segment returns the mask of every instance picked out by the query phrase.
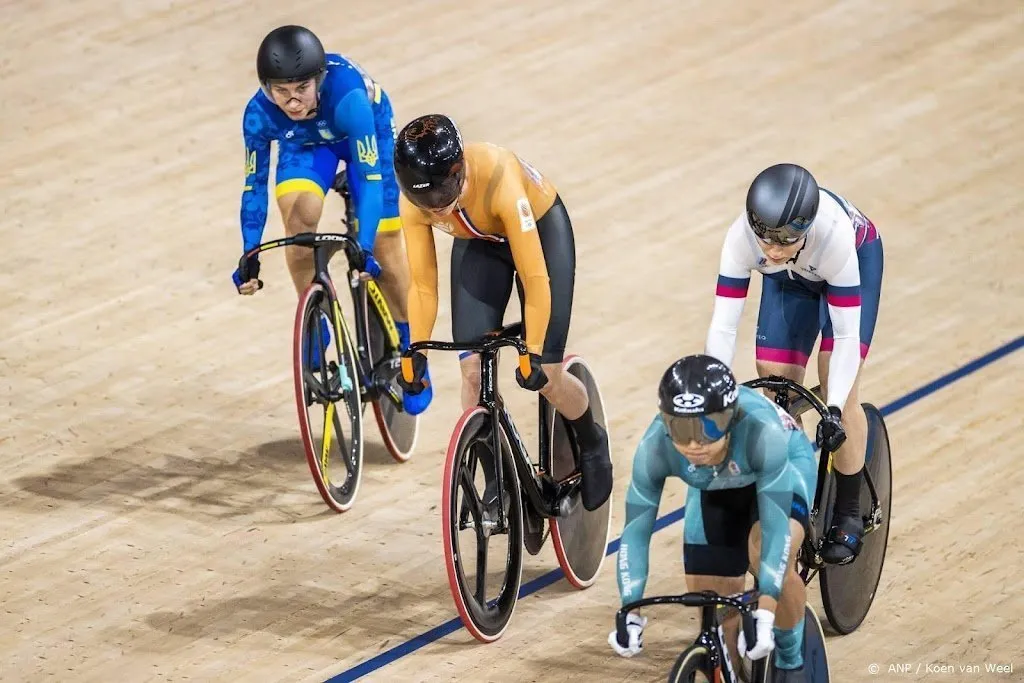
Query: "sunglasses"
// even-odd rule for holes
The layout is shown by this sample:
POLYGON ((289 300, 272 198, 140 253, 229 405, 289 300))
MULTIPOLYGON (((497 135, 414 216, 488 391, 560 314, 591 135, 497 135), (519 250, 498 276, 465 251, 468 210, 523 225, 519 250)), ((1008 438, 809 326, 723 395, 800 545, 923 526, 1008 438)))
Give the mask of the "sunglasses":
POLYGON ((662 418, 673 441, 684 445, 693 442, 703 445, 707 445, 724 438, 735 414, 735 408, 730 408, 720 412, 697 416, 679 416, 662 413, 662 418))
POLYGON ((806 235, 812 221, 804 218, 794 219, 791 223, 777 227, 771 226, 765 223, 755 214, 748 213, 748 220, 752 230, 760 241, 765 244, 772 244, 786 246, 796 243, 806 235))

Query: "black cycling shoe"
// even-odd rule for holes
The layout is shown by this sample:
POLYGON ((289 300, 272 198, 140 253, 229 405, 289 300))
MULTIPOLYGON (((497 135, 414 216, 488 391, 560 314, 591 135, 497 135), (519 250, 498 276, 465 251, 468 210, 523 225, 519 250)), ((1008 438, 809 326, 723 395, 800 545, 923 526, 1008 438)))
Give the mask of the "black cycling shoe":
POLYGON ((854 562, 862 547, 864 530, 863 520, 858 516, 840 516, 829 530, 822 548, 822 558, 826 563, 842 565, 854 562))
POLYGON ((613 469, 610 457, 608 437, 606 431, 599 425, 595 425, 595 439, 586 443, 580 443, 580 469, 582 476, 582 502, 585 509, 591 511, 598 509, 606 502, 612 492, 613 482, 613 469))

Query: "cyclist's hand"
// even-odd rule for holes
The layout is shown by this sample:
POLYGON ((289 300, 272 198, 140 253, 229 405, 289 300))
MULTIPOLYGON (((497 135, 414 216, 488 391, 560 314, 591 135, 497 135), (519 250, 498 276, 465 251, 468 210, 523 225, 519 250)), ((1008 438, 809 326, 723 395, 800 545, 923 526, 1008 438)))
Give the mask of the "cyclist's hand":
POLYGON ((379 277, 382 271, 381 267, 373 255, 371 251, 362 249, 360 253, 360 263, 356 264, 361 274, 362 279, 375 278, 379 277))
POLYGON ((529 353, 530 371, 528 378, 523 376, 521 368, 517 368, 515 375, 519 385, 525 389, 532 391, 538 391, 544 387, 547 383, 548 379, 542 367, 541 356, 536 354, 529 353))
POLYGON ((427 358, 422 352, 416 351, 411 356, 413 373, 413 377, 411 382, 406 381, 404 372, 399 372, 397 379, 398 383, 406 394, 413 396, 418 395, 426 389, 427 385, 424 379, 427 373, 427 358))
POLYGON ((773 631, 775 616, 774 612, 764 609, 757 609, 752 613, 755 621, 756 642, 748 651, 745 635, 741 628, 738 639, 738 650, 740 657, 746 657, 752 661, 766 657, 774 650, 775 644, 773 631))
POLYGON ((248 258, 246 262, 246 266, 248 281, 242 282, 242 273, 237 267, 232 276, 233 281, 239 294, 246 295, 251 295, 256 293, 263 285, 262 281, 258 278, 260 270, 260 264, 258 255, 253 255, 248 258))
POLYGON ((841 412, 839 408, 834 406, 828 406, 828 415, 820 421, 817 427, 816 440, 819 446, 826 448, 833 453, 840 448, 846 439, 846 435, 845 430, 841 422, 841 412))
POLYGON ((647 618, 630 612, 627 616, 627 625, 625 633, 619 634, 617 629, 610 632, 607 641, 618 655, 628 658, 640 653, 643 647, 643 629, 647 622, 647 618))

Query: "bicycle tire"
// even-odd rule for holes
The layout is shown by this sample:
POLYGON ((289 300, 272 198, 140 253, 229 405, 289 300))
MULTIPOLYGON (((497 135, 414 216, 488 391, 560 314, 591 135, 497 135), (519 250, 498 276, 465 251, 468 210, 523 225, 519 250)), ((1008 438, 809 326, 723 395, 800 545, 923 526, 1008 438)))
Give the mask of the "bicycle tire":
MULTIPOLYGON (((857 629, 866 617, 875 597, 883 569, 887 547, 892 495, 891 451, 887 428, 880 412, 874 405, 863 404, 869 427, 865 470, 871 477, 878 496, 882 518, 879 527, 864 536, 861 551, 852 563, 845 565, 826 565, 821 572, 820 584, 822 601, 829 624, 839 634, 846 635, 857 629)), ((860 502, 862 511, 869 511, 871 503, 870 489, 863 482, 860 502)))
MULTIPOLYGON (((596 581, 606 557, 613 501, 611 494, 603 505, 592 511, 587 511, 581 503, 578 492, 571 511, 567 516, 551 518, 549 524, 552 542, 559 565, 570 584, 578 589, 585 589, 596 581)), ((579 469, 572 456, 572 448, 562 419, 552 410, 551 442, 552 464, 552 478, 564 479, 579 469)), ((593 416, 596 423, 606 428, 604 403, 598 386, 589 367, 581 357, 571 355, 563 363, 567 371, 582 382, 587 389, 593 416)), ((609 434, 609 449, 612 441, 609 434)))
POLYGON ((356 378, 356 361, 350 336, 337 308, 332 338, 333 344, 320 350, 320 367, 308 371, 310 330, 314 327, 319 331, 321 317, 326 315, 333 300, 323 285, 314 281, 304 290, 297 305, 293 337, 293 368, 296 403, 301 437, 307 461, 316 487, 327 506, 336 512, 343 513, 350 509, 356 500, 361 479, 363 457, 362 412, 361 398, 356 378), (329 401, 324 395, 336 387, 342 391, 342 402, 329 401), (346 473, 342 482, 332 477, 332 469, 340 462, 346 473), (310 413, 315 405, 323 409, 323 418, 315 421, 310 413), (347 425, 343 421, 337 403, 343 403, 348 416, 347 425), (314 423, 322 424, 318 439, 313 428, 314 423), (346 372, 350 389, 344 390, 346 372), (329 358, 332 345, 334 360, 329 358))
POLYGON ((678 656, 670 672, 668 679, 669 683, 700 683, 702 679, 698 678, 698 674, 702 675, 704 680, 708 682, 716 680, 715 672, 711 669, 709 651, 704 645, 691 645, 678 656))
MULTIPOLYGON (((485 525, 483 505, 468 504, 467 523, 471 515, 477 545, 475 556, 477 560, 476 591, 471 590, 466 574, 465 560, 472 552, 462 547, 463 506, 459 502, 459 490, 473 489, 474 503, 481 501, 475 488, 476 462, 486 469, 487 454, 495 461, 490 445, 491 429, 501 427, 492 424, 490 414, 483 408, 478 406, 465 411, 453 431, 446 455, 442 493, 442 527, 445 564, 451 593, 462 622, 471 635, 480 642, 489 643, 499 639, 505 632, 514 614, 521 582, 523 559, 523 523, 520 485, 507 446, 507 439, 501 439, 504 493, 499 499, 507 498, 507 543, 505 570, 497 596, 489 600, 486 593, 487 573, 479 580, 481 530, 485 525)), ((487 546, 497 534, 489 533, 484 540, 487 546)), ((488 560, 484 551, 485 568, 488 560)))

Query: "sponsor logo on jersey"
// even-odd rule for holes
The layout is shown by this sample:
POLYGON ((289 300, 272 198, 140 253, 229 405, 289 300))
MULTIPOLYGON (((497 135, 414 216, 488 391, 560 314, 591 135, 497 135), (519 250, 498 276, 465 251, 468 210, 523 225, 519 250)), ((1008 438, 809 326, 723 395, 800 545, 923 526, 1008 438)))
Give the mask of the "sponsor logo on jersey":
POLYGON ((359 162, 372 166, 376 165, 378 158, 378 148, 375 136, 366 136, 361 140, 357 140, 357 156, 359 162))
POLYGON ((728 472, 732 475, 737 476, 741 473, 740 466, 734 460, 730 460, 728 467, 728 472))
POLYGON ((292 129, 289 130, 285 132, 285 137, 286 139, 290 139, 294 137, 295 133, 296 132, 292 129))

